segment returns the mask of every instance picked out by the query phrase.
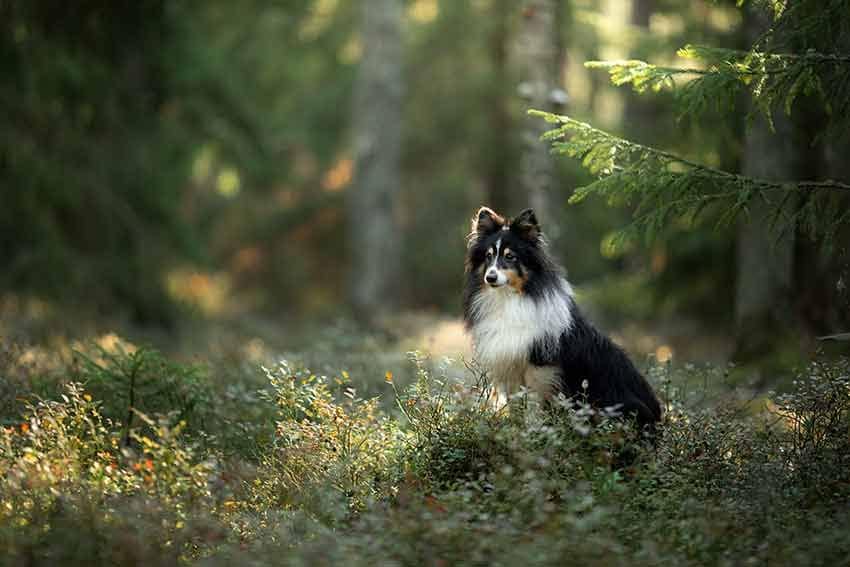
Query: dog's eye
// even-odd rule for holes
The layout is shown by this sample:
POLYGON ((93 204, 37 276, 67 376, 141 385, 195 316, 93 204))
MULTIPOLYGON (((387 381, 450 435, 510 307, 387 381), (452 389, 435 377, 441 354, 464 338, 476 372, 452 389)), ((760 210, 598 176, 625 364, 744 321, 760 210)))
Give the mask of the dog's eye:
POLYGON ((493 255, 493 254, 492 250, 488 250, 486 253, 486 254, 485 258, 488 260, 492 259, 493 255))
POLYGON ((504 256, 504 257, 506 260, 511 261, 515 259, 515 255, 512 252, 508 251, 507 251, 504 256))

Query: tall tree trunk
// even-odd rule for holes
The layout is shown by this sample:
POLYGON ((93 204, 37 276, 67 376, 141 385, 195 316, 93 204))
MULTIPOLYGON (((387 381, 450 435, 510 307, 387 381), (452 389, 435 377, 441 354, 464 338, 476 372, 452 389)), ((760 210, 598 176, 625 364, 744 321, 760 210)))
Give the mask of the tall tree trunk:
MULTIPOLYGON (((528 0, 523 3, 522 21, 516 46, 516 58, 521 80, 518 93, 525 99, 528 108, 562 112, 566 94, 563 90, 562 72, 563 54, 561 47, 560 30, 561 7, 557 0, 528 0)), ((520 188, 523 195, 545 225, 550 241, 555 242, 560 232, 556 222, 556 215, 551 215, 556 175, 555 164, 547 144, 541 142, 540 137, 548 127, 541 119, 525 115, 523 119, 521 137, 522 145, 520 161, 520 188)))
MULTIPOLYGON (((758 197, 751 204, 748 217, 739 222, 736 247, 737 273, 735 303, 736 345, 734 358, 741 361, 752 360, 769 352, 780 338, 796 325, 790 299, 793 277, 795 235, 792 228, 778 237, 771 229, 770 215, 773 210, 773 205, 758 197)), ((799 146, 792 121, 781 112, 774 115, 775 132, 771 132, 765 119, 759 115, 746 132, 742 168, 744 175, 777 180, 797 179, 799 146)), ((749 12, 745 20, 746 32, 751 43, 768 24, 762 15, 749 12)))
POLYGON ((348 204, 352 302, 356 316, 362 321, 368 323, 397 304, 400 257, 399 232, 395 218, 395 206, 401 182, 400 165, 403 84, 402 69, 402 0, 362 0, 360 10, 363 53, 356 81, 353 119, 355 160, 355 178, 348 204))
POLYGON ((514 0, 494 0, 492 6, 491 27, 488 39, 490 59, 492 67, 492 81, 488 93, 489 130, 491 138, 485 159, 487 204, 496 210, 506 212, 514 210, 516 204, 512 198, 512 137, 513 127, 510 106, 510 75, 508 59, 510 32, 510 22, 514 0))
MULTIPOLYGON (((772 206, 757 196, 750 207, 748 217, 739 223, 737 237, 737 277, 735 301, 736 347, 735 357, 739 360, 753 359, 769 351, 793 322, 793 312, 790 301, 793 267, 794 233, 792 229, 778 238, 770 229, 772 206)), ((785 116, 776 116, 774 120, 776 132, 772 134, 765 120, 760 116, 747 132, 744 149, 743 173, 750 176, 781 180, 797 178, 793 167, 795 147, 791 125, 785 116)))

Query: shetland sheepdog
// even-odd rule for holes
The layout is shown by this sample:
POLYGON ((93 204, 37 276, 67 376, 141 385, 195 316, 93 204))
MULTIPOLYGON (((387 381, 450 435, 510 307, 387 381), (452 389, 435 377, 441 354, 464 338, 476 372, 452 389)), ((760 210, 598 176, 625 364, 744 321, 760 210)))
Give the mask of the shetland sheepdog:
POLYGON ((546 401, 562 392, 567 398, 584 399, 597 408, 613 409, 626 417, 635 419, 639 426, 652 429, 661 417, 661 407, 652 388, 623 351, 589 322, 577 307, 572 289, 563 270, 548 256, 544 238, 533 211, 527 208, 514 219, 506 218, 483 206, 473 218, 465 266, 466 280, 463 301, 465 326, 473 341, 476 358, 488 372, 491 379, 505 394, 510 395, 524 387, 537 393, 546 401))

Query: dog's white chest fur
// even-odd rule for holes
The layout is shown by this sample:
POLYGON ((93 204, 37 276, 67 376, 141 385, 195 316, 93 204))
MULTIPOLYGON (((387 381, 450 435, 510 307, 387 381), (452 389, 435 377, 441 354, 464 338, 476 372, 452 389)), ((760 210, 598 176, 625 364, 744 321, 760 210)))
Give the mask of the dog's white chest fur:
POLYGON ((517 390, 520 385, 543 392, 548 388, 554 368, 547 371, 530 367, 528 359, 531 348, 535 341, 544 338, 547 334, 556 339, 572 325, 572 315, 570 307, 572 291, 566 280, 561 279, 557 287, 536 300, 513 291, 507 286, 493 289, 485 288, 474 298, 472 307, 476 319, 471 331, 476 357, 489 370, 492 379, 510 393, 517 390))

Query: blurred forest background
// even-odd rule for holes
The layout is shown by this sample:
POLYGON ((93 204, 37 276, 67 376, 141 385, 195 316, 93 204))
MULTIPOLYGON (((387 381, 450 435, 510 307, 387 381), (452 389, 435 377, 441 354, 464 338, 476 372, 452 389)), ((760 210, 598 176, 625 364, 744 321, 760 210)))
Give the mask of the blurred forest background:
POLYGON ((362 2, 315 0, 219 2, 144 0, 132 3, 1 0, 0 5, 0 318, 0 334, 41 341, 54 331, 78 336, 115 329, 166 344, 215 324, 290 337, 296 329, 354 319, 397 336, 411 332, 399 313, 417 321, 457 320, 468 219, 482 203, 511 214, 533 205, 583 301, 608 330, 638 355, 748 361, 785 352, 793 360, 818 348, 816 337, 850 329, 847 234, 840 231, 828 247, 802 233, 767 231, 768 219, 758 208, 718 229, 719 208, 704 212, 700 222, 669 221, 651 240, 614 237, 631 219, 636 205, 593 198, 568 206, 573 190, 594 179, 577 161, 552 155, 539 137, 547 125, 525 111, 535 108, 567 114, 624 137, 720 169, 779 179, 850 179, 845 141, 821 136, 826 114, 797 103, 790 118, 778 116, 773 134, 762 119, 747 125, 748 100, 698 116, 682 116, 670 89, 644 95, 611 85, 605 71, 584 67, 585 60, 637 59, 673 64, 677 49, 688 43, 746 49, 768 22, 729 2, 696 0, 554 0, 536 3, 507 0, 423 0, 362 2))
POLYGON ((847 0, 140 0, 0 0, 0 566, 459 565, 846 565, 850 546, 850 359, 850 128, 850 11, 847 0), (566 267, 582 308, 630 354, 663 401, 664 419, 651 445, 636 429, 577 400, 539 404, 532 394, 494 405, 486 371, 473 362, 459 316, 466 239, 472 214, 484 204, 509 215, 533 206, 558 260, 566 267))

